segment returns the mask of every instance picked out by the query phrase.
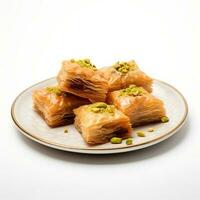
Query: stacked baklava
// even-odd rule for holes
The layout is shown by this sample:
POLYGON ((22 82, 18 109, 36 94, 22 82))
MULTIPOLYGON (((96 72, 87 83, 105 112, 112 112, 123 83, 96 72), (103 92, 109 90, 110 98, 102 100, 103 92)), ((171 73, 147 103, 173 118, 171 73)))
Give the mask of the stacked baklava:
POLYGON ((135 61, 123 62, 118 62, 111 66, 99 69, 87 59, 79 60, 72 59, 63 62, 57 77, 57 85, 40 89, 33 92, 33 102, 35 110, 43 117, 49 126, 54 127, 75 123, 75 126, 82 135, 86 143, 94 145, 108 142, 112 137, 129 138, 132 134, 132 127, 160 121, 162 117, 166 115, 163 102, 151 94, 152 90, 153 79, 140 70, 135 61))

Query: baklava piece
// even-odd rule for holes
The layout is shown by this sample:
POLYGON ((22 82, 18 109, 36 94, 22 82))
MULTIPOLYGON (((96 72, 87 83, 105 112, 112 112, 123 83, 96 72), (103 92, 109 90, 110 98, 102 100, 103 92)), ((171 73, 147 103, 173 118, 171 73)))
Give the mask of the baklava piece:
POLYGON ((111 92, 108 97, 108 103, 113 104, 126 115, 130 118, 131 123, 135 126, 147 124, 152 122, 156 122, 161 121, 162 117, 166 115, 164 106, 163 101, 155 97, 151 94, 147 92, 144 88, 135 86, 136 85, 132 85, 127 88, 111 92))
POLYGON ((105 101, 108 88, 107 82, 103 77, 102 72, 96 69, 96 67, 91 63, 89 59, 80 60, 76 60, 73 59, 66 61, 63 62, 62 67, 57 77, 58 85, 61 91, 63 91, 71 93, 81 97, 84 98, 90 99, 92 102, 105 101))
POLYGON ((71 94, 62 92, 56 87, 48 87, 46 88, 45 88, 34 91, 32 95, 34 108, 36 112, 37 112, 43 117, 47 124, 51 127, 56 127, 64 125, 71 124, 74 122, 74 116, 73 109, 74 109, 82 105, 89 104, 90 102, 89 100, 81 98, 71 94))
POLYGON ((77 129, 82 135, 82 136, 86 143, 93 145, 96 144, 100 144, 104 143, 109 142, 112 137, 129 138, 131 135, 131 124, 129 118, 120 111, 115 108, 115 106, 106 104, 102 102, 98 102, 93 104, 82 106, 74 110, 75 116, 76 114, 75 121, 75 126, 77 129))
POLYGON ((103 73, 105 78, 108 82, 109 92, 127 87, 132 84, 137 85, 135 86, 140 86, 147 90, 148 92, 152 92, 152 85, 153 81, 152 78, 151 78, 139 69, 138 65, 136 64, 134 60, 127 62, 118 62, 113 65, 114 66, 102 68, 101 70, 103 73))

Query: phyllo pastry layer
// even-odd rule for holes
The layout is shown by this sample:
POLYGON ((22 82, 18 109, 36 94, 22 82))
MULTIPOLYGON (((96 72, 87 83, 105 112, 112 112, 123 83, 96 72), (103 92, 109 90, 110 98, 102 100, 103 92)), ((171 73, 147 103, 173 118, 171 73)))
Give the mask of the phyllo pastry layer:
POLYGON ((138 65, 136 64, 134 60, 127 62, 118 62, 113 65, 114 66, 102 68, 101 71, 103 72, 104 76, 108 82, 109 91, 112 91, 121 89, 127 87, 132 84, 143 87, 145 89, 149 92, 152 92, 152 84, 153 80, 143 72, 139 69, 138 65))
POLYGON ((91 144, 91 145, 105 143, 107 142, 113 137, 127 138, 131 136, 131 126, 129 118, 120 111, 115 108, 115 106, 111 105, 106 105, 108 104, 102 102, 98 102, 93 104, 82 106, 74 110, 75 116, 76 114, 75 121, 75 126, 77 129, 82 135, 86 143, 91 144))
POLYGON ((45 88, 34 91, 32 95, 34 108, 44 119, 49 126, 54 127, 73 123, 74 121, 74 116, 73 109, 74 109, 82 105, 89 104, 90 102, 89 100, 81 98, 71 94, 62 92, 56 87, 48 87, 46 88, 45 88))
POLYGON ((89 59, 80 60, 76 60, 73 59, 66 61, 63 62, 62 67, 57 77, 58 85, 62 92, 63 91, 68 92, 84 98, 90 99, 93 102, 101 101, 105 101, 106 96, 108 89, 107 81, 103 78, 102 74, 103 73, 96 69, 96 68, 90 61, 89 59))
POLYGON ((141 87, 138 87, 134 85, 132 85, 127 88, 120 90, 114 91, 110 93, 107 100, 109 104, 110 103, 113 104, 126 115, 130 118, 131 122, 134 126, 147 124, 153 122, 161 121, 161 117, 165 116, 165 109, 162 100, 158 99, 141 87))

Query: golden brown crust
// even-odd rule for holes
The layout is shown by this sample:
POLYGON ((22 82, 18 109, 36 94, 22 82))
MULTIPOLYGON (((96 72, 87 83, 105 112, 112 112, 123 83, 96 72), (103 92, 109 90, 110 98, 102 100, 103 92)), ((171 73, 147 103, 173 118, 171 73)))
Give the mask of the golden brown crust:
POLYGON ((89 104, 90 102, 89 100, 74 96, 75 95, 69 94, 61 95, 57 95, 48 91, 46 88, 45 88, 38 90, 34 91, 32 97, 35 111, 39 113, 50 127, 56 127, 64 125, 71 124, 74 122, 74 116, 73 109, 74 109, 82 105, 89 104))
POLYGON ((58 74, 57 79, 59 88, 63 91, 68 92, 81 97, 89 99, 93 102, 104 101, 105 101, 108 88, 107 82, 104 78, 102 72, 98 71, 99 70, 94 70, 82 67, 78 64, 73 62, 69 61, 64 61, 61 69, 59 73, 58 74))
POLYGON ((104 143, 109 142, 110 138, 117 136, 122 138, 126 138, 131 136, 132 132, 132 130, 129 118, 123 114, 123 113, 116 109, 114 114, 106 113, 95 113, 88 111, 87 106, 82 106, 74 110, 75 116, 76 114, 75 121, 75 126, 80 133, 81 133, 83 138, 84 138, 85 142, 91 145, 100 144, 104 143))
POLYGON ((155 97, 151 94, 149 93, 148 92, 140 96, 131 96, 127 95, 123 96, 124 95, 120 96, 120 90, 116 91, 110 92, 107 99, 108 103, 113 104, 126 115, 129 117, 133 125, 136 126, 148 124, 154 122, 156 122, 160 121, 161 117, 165 116, 166 114, 163 102, 159 99, 155 97))
POLYGON ((100 71, 103 72, 105 78, 108 82, 109 92, 110 92, 124 88, 128 87, 128 86, 133 84, 137 86, 140 86, 147 90, 148 92, 152 92, 152 87, 153 79, 151 78, 139 69, 138 65, 134 62, 136 61, 130 61, 126 63, 131 63, 133 64, 135 69, 127 72, 128 73, 122 73, 117 71, 114 66, 102 68, 100 71))
POLYGON ((34 106, 34 110, 42 117, 51 128, 55 128, 61 126, 72 124, 74 123, 74 118, 75 116, 73 115, 66 118, 55 121, 49 121, 47 117, 46 119, 45 116, 37 107, 38 106, 34 106))

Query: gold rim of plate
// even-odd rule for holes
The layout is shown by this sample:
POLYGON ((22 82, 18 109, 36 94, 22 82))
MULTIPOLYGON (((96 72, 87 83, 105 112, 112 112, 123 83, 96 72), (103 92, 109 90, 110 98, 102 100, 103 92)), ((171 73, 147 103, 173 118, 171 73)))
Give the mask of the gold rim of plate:
POLYGON ((15 114, 15 105, 19 97, 24 93, 33 87, 37 85, 55 78, 56 77, 53 77, 39 82, 27 88, 20 93, 15 99, 12 104, 11 109, 11 116, 14 123, 17 129, 24 135, 30 139, 34 141, 49 147, 56 149, 73 152, 79 153, 94 154, 102 154, 117 153, 121 153, 125 152, 132 151, 148 147, 158 143, 168 138, 177 132, 183 125, 187 117, 188 113, 188 106, 187 102, 185 98, 176 88, 169 84, 163 81, 157 80, 159 79, 154 79, 154 80, 170 87, 178 93, 181 97, 184 103, 185 108, 185 112, 182 118, 177 126, 168 132, 164 135, 155 139, 150 140, 141 144, 134 144, 121 147, 111 148, 82 148, 74 147, 66 145, 59 144, 42 138, 36 136, 32 134, 20 125, 17 121, 15 114))

